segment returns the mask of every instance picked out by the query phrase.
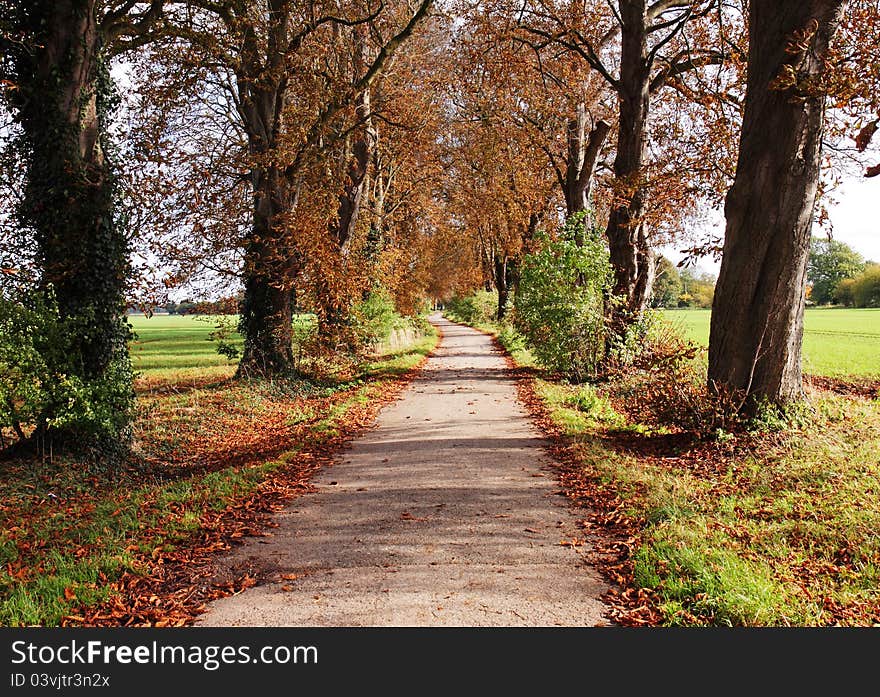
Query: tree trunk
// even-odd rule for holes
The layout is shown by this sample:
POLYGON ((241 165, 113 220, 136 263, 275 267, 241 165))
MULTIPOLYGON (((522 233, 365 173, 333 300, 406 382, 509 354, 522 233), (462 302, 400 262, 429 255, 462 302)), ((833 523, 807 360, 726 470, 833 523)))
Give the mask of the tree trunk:
POLYGON ((285 232, 279 218, 284 209, 283 203, 287 198, 281 172, 271 169, 254 173, 255 186, 253 231, 245 252, 244 290, 239 329, 245 340, 243 355, 238 368, 238 377, 282 375, 295 369, 292 347, 293 283, 295 276, 295 258, 284 245, 285 232))
POLYGON ((367 177, 375 143, 375 137, 369 121, 369 113, 370 105, 369 94, 365 93, 361 98, 358 108, 358 115, 368 120, 357 133, 353 143, 345 145, 343 157, 346 163, 346 172, 340 195, 336 218, 330 223, 330 233, 340 249, 344 248, 351 238, 356 226, 367 181, 367 177))
POLYGON ((647 306, 652 287, 656 262, 643 224, 644 204, 643 170, 646 153, 647 131, 650 97, 650 67, 647 48, 646 0, 621 0, 619 4, 622 21, 621 36, 621 62, 618 92, 619 116, 617 150, 614 166, 618 202, 612 206, 606 233, 609 241, 610 257, 614 273, 613 293, 621 302, 609 308, 611 332, 620 336, 631 322, 639 318, 647 306))
POLYGON ((801 351, 805 297, 805 278, 817 186, 825 104, 820 86, 828 47, 846 3, 842 0, 752 0, 750 11, 750 38, 747 91, 737 173, 726 201, 726 237, 711 319, 708 380, 713 389, 733 390, 782 404, 802 396, 801 351), (793 45, 795 34, 806 31, 805 37, 798 48, 793 45))
POLYGON ((239 329, 244 338, 244 349, 237 373, 239 377, 281 375, 295 370, 292 348, 292 319, 293 285, 302 263, 293 245, 285 218, 297 206, 288 175, 279 167, 274 157, 282 127, 282 113, 287 82, 285 78, 262 75, 256 39, 248 34, 244 45, 238 83, 242 117, 248 137, 249 148, 254 164, 251 170, 251 181, 253 192, 253 211, 252 230, 246 245, 243 274, 244 288, 239 329))
POLYGON ((496 315, 498 321, 503 320, 506 313, 510 290, 508 280, 508 257, 497 255, 494 258, 494 282, 498 295, 498 301, 496 315))
POLYGON ((250 175, 253 193, 253 213, 252 230, 246 243, 243 278, 245 287, 239 328, 246 341, 238 375, 282 375, 296 370, 292 349, 292 320, 296 281, 305 264, 303 253, 297 246, 289 220, 298 205, 300 171, 287 163, 282 140, 285 133, 284 113, 291 72, 287 62, 291 52, 297 50, 304 35, 295 36, 292 27, 294 6, 283 0, 266 0, 270 20, 264 28, 257 23, 243 4, 240 9, 243 14, 231 25, 239 51, 236 64, 237 105, 247 137, 252 165, 250 175))
MULTIPOLYGON (((344 147, 344 158, 347 162, 346 174, 335 219, 330 223, 329 232, 335 243, 341 259, 348 244, 352 238, 359 218, 364 193, 367 188, 367 175, 372 154, 371 137, 365 133, 358 136, 352 145, 346 143, 344 147)), ((334 346, 340 343, 346 322, 346 305, 337 288, 330 287, 322 278, 319 282, 319 334, 325 344, 334 346)))
MULTIPOLYGON (((62 318, 70 320, 68 354, 62 372, 72 372, 87 384, 111 378, 113 387, 96 390, 112 403, 105 405, 119 418, 115 429, 120 435, 125 428, 133 398, 130 381, 131 367, 127 344, 131 332, 125 318, 124 286, 129 266, 127 236, 116 212, 116 189, 113 165, 105 153, 107 123, 113 104, 112 86, 104 59, 101 32, 97 24, 95 0, 39 0, 21 12, 27 25, 21 28, 35 39, 35 45, 14 58, 18 84, 10 97, 23 132, 28 161, 27 182, 19 214, 21 221, 34 232, 43 285, 54 292, 62 318)), ((118 440, 114 434, 107 434, 111 440, 118 440)), ((70 434, 75 440, 83 434, 70 434)))
POLYGON ((584 105, 580 104, 577 111, 577 116, 569 122, 567 131, 568 151, 566 159, 565 199, 568 216, 589 209, 591 205, 591 193, 600 152, 610 130, 610 125, 600 119, 588 135, 587 130, 587 114, 584 105))
MULTIPOLYGON (((342 162, 345 171, 336 216, 329 225, 329 232, 341 256, 352 238, 356 229, 365 192, 369 193, 369 182, 368 175, 378 136, 373 128, 371 116, 371 95, 369 87, 359 95, 356 107, 356 117, 363 122, 343 143, 342 162)), ((345 302, 339 295, 338 290, 322 283, 324 290, 321 294, 321 306, 319 310, 319 333, 325 343, 332 346, 339 344, 347 320, 345 302)), ((360 27, 355 31, 358 41, 352 62, 353 80, 364 71, 366 62, 366 39, 360 27)))

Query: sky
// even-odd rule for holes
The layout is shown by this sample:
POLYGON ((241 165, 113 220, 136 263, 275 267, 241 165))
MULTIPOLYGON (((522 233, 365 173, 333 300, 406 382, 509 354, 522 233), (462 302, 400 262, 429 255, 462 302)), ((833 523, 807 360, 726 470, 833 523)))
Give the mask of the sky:
MULTIPOLYGON (((880 263, 880 177, 869 179, 861 177, 850 177, 845 180, 833 194, 834 203, 828 206, 830 220, 834 239, 846 243, 866 259, 880 263)), ((698 262, 696 269, 714 274, 718 273, 720 264, 710 259, 704 258, 698 262)), ((724 220, 722 211, 717 211, 714 224, 706 230, 722 237, 724 230, 724 220)), ((676 245, 661 248, 661 253, 676 264, 682 257, 676 245)), ((814 235, 822 238, 826 235, 825 229, 816 224, 814 228, 814 235)))

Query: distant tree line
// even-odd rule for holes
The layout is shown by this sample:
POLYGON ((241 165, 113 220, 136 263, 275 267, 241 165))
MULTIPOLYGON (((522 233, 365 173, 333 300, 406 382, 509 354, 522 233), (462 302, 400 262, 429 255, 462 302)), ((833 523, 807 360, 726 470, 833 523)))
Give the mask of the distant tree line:
POLYGON ((241 301, 241 296, 229 296, 214 301, 186 299, 180 302, 172 302, 168 303, 163 307, 156 308, 158 312, 164 311, 171 315, 232 315, 237 314, 241 301))
POLYGON ((809 301, 816 305, 829 305, 833 304, 859 308, 880 307, 880 264, 867 260, 845 243, 832 239, 812 238, 810 256, 807 273, 809 301))
POLYGON ((687 267, 680 269, 668 259, 661 256, 658 260, 656 277, 652 302, 653 308, 696 308, 711 309, 714 297, 714 292, 716 277, 710 273, 702 272, 687 267))

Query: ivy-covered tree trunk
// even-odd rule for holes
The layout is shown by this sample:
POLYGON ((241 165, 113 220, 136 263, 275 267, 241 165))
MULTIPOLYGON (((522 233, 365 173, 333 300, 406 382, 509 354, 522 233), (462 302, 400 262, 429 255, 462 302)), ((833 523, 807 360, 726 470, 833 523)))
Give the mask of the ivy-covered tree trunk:
POLYGON ((239 329, 244 338, 244 348, 238 371, 240 377, 281 375, 292 371, 294 367, 292 336, 294 260, 285 243, 285 231, 280 218, 287 196, 286 187, 277 169, 270 168, 253 172, 254 190, 253 230, 245 251, 244 270, 244 290, 239 329))
POLYGON ((710 335, 708 380, 711 388, 734 390, 782 404, 802 396, 801 351, 807 263, 817 188, 825 106, 822 83, 829 43, 836 30, 845 0, 752 0, 750 11, 750 37, 747 93, 736 178, 726 200, 727 227, 721 267, 714 299, 710 335))
POLYGON ((97 409, 108 414, 106 422, 85 434, 78 427, 50 429, 55 440, 66 440, 82 445, 117 445, 124 439, 133 401, 132 378, 127 342, 130 332, 125 316, 124 289, 128 267, 128 238, 118 214, 114 172, 106 138, 108 116, 115 103, 97 19, 97 0, 30 0, 19 9, 18 21, 32 45, 13 54, 16 83, 10 102, 22 132, 23 152, 27 160, 27 182, 19 212, 20 222, 34 233, 44 290, 54 293, 68 335, 67 358, 64 368, 80 380, 97 409))

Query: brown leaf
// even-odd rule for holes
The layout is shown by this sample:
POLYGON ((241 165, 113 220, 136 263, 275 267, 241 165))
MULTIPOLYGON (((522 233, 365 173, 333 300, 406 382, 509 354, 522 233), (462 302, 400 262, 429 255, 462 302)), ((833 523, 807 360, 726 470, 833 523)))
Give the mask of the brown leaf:
POLYGON ((859 152, 864 152, 867 148, 876 132, 880 126, 880 118, 867 124, 858 134, 855 139, 856 147, 859 152))
POLYGON ((66 587, 63 592, 64 592, 64 597, 66 601, 71 601, 76 599, 76 594, 74 590, 69 587, 66 587))

